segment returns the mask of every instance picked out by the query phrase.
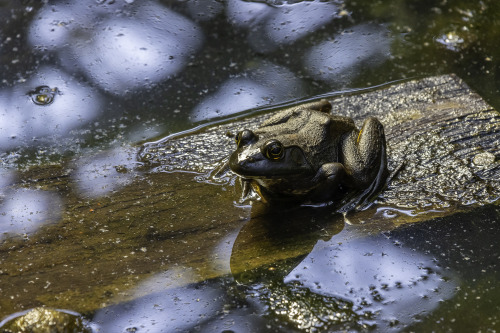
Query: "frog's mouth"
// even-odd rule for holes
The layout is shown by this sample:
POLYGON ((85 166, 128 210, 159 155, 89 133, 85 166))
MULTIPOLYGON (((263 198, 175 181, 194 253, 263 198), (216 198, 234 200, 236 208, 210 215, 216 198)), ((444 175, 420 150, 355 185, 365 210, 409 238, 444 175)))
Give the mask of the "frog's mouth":
POLYGON ((287 147, 284 152, 283 156, 279 159, 275 160, 270 159, 261 154, 247 154, 236 151, 230 156, 229 165, 232 171, 243 178, 248 179, 274 179, 296 177, 305 177, 314 175, 315 171, 304 155, 301 149, 297 147, 287 147))

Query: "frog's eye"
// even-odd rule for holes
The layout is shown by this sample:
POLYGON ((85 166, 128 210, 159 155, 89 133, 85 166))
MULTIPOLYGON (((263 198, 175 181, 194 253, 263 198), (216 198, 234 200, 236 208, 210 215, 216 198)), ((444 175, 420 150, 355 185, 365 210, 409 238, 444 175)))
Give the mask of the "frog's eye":
POLYGON ((235 142, 237 146, 239 146, 241 141, 242 136, 242 132, 238 132, 236 136, 235 137, 235 142))
POLYGON ((282 143, 277 140, 269 140, 264 144, 262 148, 262 152, 268 159, 273 160, 277 160, 283 157, 284 153, 284 148, 282 144, 282 143))
POLYGON ((243 130, 238 133, 235 138, 236 145, 239 147, 253 142, 256 140, 256 136, 252 131, 248 130, 243 130))

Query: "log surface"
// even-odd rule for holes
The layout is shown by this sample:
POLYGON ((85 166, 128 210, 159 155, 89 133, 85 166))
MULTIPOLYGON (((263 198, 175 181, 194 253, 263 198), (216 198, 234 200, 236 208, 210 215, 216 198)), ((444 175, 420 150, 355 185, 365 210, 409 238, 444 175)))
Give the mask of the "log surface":
MULTIPOLYGON (((452 74, 405 82, 374 91, 331 98, 334 113, 352 117, 359 126, 367 116, 376 116, 384 125, 387 140, 389 165, 393 171, 402 165, 401 170, 382 194, 383 201, 388 204, 406 208, 426 210, 431 209, 441 209, 458 205, 485 204, 497 201, 500 197, 500 114, 475 93, 460 79, 452 74)), ((254 129, 271 115, 264 114, 206 128, 196 133, 145 145, 138 156, 152 166, 154 171, 191 171, 203 173, 213 170, 222 157, 227 156, 236 148, 227 133, 236 133, 245 128, 254 129)))

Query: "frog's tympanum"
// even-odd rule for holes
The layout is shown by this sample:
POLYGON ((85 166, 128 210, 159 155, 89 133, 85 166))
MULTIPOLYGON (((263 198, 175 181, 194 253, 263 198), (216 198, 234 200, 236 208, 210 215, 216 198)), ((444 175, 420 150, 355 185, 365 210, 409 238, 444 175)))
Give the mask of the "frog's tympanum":
POLYGON ((347 193, 360 193, 357 204, 371 197, 382 188, 388 175, 385 138, 383 127, 377 119, 372 117, 365 120, 361 130, 356 129, 354 121, 347 117, 330 114, 332 107, 328 101, 322 100, 281 111, 264 122, 259 129, 253 131, 246 129, 236 135, 237 150, 229 157, 229 166, 233 172, 240 176, 243 184, 243 198, 247 197, 252 189, 266 202, 293 200, 316 203, 333 201, 343 199, 347 193))

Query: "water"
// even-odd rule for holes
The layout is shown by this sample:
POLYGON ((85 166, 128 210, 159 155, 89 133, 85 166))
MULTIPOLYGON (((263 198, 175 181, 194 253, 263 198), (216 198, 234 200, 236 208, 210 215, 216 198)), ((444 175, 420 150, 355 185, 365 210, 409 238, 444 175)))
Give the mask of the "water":
MULTIPOLYGON (((500 108, 498 72, 498 1, 450 1, 433 3, 380 1, 178 1, 87 1, 4 1, 0 9, 0 60, 2 72, 0 91, 0 319, 39 306, 76 311, 105 332, 214 331, 303 331, 326 330, 425 331, 491 331, 500 329, 498 297, 498 208, 491 206, 394 230, 392 213, 371 226, 346 224, 342 216, 323 210, 310 210, 273 219, 253 207, 233 205, 239 194, 233 184, 213 185, 192 181, 196 174, 146 174, 135 157, 134 146, 253 108, 269 106, 341 90, 364 88, 402 79, 455 72, 493 106, 500 108)), ((490 163, 495 157, 485 153, 477 163, 490 163)))

